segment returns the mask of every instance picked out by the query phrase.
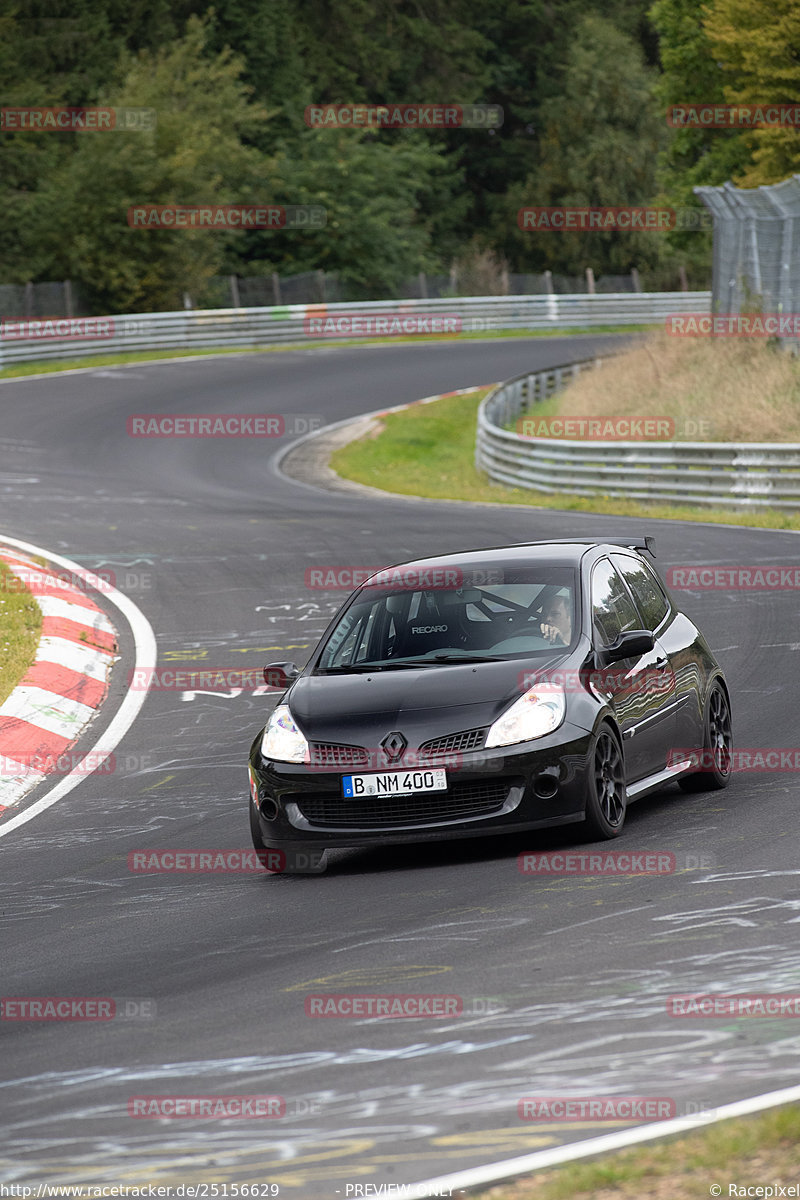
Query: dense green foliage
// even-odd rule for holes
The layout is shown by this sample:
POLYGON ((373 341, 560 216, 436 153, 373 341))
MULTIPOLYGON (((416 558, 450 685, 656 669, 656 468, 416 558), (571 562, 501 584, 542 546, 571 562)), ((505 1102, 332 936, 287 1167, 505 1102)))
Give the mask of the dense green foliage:
POLYGON ((576 273, 590 265, 597 275, 639 270, 674 286, 678 263, 697 281, 706 282, 711 238, 706 234, 520 232, 516 213, 523 205, 697 205, 691 188, 698 183, 771 182, 800 169, 797 131, 669 129, 667 106, 687 102, 792 101, 797 90, 800 19, 794 0, 662 0, 612 0, 599 12, 586 0, 432 0, 424 6, 399 0, 219 0, 216 9, 199 0, 0 0, 0 72, 4 106, 105 105, 157 109, 157 124, 152 132, 0 132, 0 188, 6 219, 0 229, 0 284, 71 278, 97 312, 179 307, 183 292, 198 294, 211 275, 337 271, 349 296, 392 296, 402 281, 421 271, 445 274, 456 260, 462 269, 576 273), (324 205, 328 225, 311 231, 140 230, 127 227, 126 210, 136 203, 265 203, 324 205), (307 104, 362 103, 489 103, 502 105, 505 121, 500 129, 309 129, 303 117, 307 104))

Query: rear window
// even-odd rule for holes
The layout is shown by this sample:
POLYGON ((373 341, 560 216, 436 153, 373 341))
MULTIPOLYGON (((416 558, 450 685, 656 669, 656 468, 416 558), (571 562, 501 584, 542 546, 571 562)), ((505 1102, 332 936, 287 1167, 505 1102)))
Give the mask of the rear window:
POLYGON ((644 622, 644 628, 654 632, 669 612, 669 604, 658 582, 646 563, 631 556, 611 554, 611 558, 615 565, 623 576, 636 602, 644 622))
POLYGON ((595 633, 601 644, 607 647, 616 642, 622 632, 640 628, 640 618, 620 576, 610 561, 604 558, 595 567, 592 574, 592 617, 595 633))

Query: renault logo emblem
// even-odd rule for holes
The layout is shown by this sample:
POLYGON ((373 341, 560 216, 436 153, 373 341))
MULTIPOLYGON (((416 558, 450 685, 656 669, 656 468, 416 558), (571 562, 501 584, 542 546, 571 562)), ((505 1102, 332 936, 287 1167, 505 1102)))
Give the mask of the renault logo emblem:
POLYGON ((407 745, 407 739, 399 732, 396 731, 389 734, 379 743, 389 759, 394 760, 401 756, 407 745))

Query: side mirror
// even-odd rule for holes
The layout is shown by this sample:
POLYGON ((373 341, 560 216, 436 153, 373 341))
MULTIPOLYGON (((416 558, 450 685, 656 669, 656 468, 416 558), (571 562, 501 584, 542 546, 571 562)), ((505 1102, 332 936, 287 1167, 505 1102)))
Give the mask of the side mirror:
POLYGON ((602 654, 606 664, 613 663, 631 657, 638 657, 652 651, 655 645, 655 639, 651 632, 643 630, 631 630, 621 634, 619 638, 609 647, 603 649, 602 654))
POLYGON ((282 662, 267 665, 263 669, 263 676, 266 684, 271 687, 284 688, 300 674, 299 668, 292 662, 282 662))

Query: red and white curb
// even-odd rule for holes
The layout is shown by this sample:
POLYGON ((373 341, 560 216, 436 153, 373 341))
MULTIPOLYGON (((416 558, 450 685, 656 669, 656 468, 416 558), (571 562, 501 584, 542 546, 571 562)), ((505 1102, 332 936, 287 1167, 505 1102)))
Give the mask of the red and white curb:
POLYGON ((0 817, 47 777, 62 770, 65 754, 96 715, 107 692, 110 669, 116 659, 117 634, 111 622, 85 592, 19 551, 0 546, 0 558, 30 593, 42 611, 41 637, 33 665, 0 708, 0 817))

